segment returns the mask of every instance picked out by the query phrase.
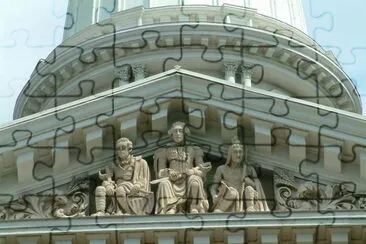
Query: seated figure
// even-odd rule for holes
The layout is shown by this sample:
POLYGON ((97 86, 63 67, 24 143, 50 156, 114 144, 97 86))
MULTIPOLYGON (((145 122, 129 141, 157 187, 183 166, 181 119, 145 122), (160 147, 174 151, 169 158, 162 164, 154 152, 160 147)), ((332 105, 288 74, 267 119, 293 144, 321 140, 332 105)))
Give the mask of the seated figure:
POLYGON ((143 215, 150 214, 152 210, 154 202, 153 192, 150 191, 150 174, 147 162, 139 156, 135 157, 131 154, 133 147, 132 142, 127 138, 120 138, 116 143, 117 156, 116 165, 112 172, 107 166, 104 173, 99 170, 99 178, 103 180, 102 185, 97 187, 95 191, 96 212, 94 215, 104 216, 102 215, 128 215, 132 214, 139 215, 143 215), (107 202, 109 203, 107 207, 107 202))
POLYGON ((188 145, 185 140, 185 135, 191 133, 183 122, 174 122, 168 133, 172 138, 174 143, 167 146, 156 151, 154 155, 154 162, 155 172, 158 179, 151 182, 152 184, 159 183, 156 198, 156 214, 195 213, 205 213, 208 209, 207 195, 204 189, 204 182, 206 174, 211 168, 211 163, 203 163, 203 152, 199 147, 188 145))
POLYGON ((248 165, 244 158, 245 148, 235 136, 232 144, 229 149, 226 164, 218 167, 214 176, 213 183, 210 190, 213 200, 213 208, 214 212, 242 212, 246 211, 250 212, 259 211, 269 211, 262 186, 258 178, 254 168, 248 165))

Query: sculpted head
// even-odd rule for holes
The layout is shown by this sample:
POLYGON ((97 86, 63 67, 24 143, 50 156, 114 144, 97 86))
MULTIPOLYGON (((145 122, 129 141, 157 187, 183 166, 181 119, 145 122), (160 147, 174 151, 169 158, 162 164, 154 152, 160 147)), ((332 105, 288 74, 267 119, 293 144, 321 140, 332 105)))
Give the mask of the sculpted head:
POLYGON ((237 137, 234 137, 232 140, 232 144, 229 149, 228 154, 228 156, 226 164, 229 165, 235 165, 239 164, 243 161, 245 152, 244 146, 242 145, 237 137))
POLYGON ((133 144, 128 138, 124 137, 118 139, 116 143, 116 147, 117 153, 119 159, 123 160, 127 159, 130 154, 131 153, 133 148, 133 144))
POLYGON ((179 122, 180 121, 173 123, 173 124, 169 130, 168 133, 171 137, 175 143, 180 144, 184 142, 185 136, 185 135, 190 134, 190 130, 189 129, 185 124, 184 122, 179 122))

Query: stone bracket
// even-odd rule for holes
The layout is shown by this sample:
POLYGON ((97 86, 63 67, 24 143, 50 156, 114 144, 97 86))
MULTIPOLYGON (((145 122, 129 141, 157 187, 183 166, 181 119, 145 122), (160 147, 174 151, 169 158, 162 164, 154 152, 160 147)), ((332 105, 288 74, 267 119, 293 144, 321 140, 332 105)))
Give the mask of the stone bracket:
POLYGON ((23 183, 32 180, 34 180, 33 173, 33 169, 35 161, 35 151, 32 149, 24 149, 15 152, 16 156, 16 160, 18 179, 18 183, 23 183))
POLYGON ((255 141, 255 146, 256 150, 268 153, 271 153, 272 149, 272 131, 273 123, 260 120, 256 119, 252 119, 253 125, 254 123, 255 141))
POLYGON ((83 130, 85 134, 86 157, 87 156, 89 158, 93 156, 99 156, 103 154, 103 149, 102 151, 103 145, 103 129, 97 126, 93 126, 86 128, 83 130))
POLYGON ((205 135, 206 133, 206 126, 205 112, 208 107, 209 106, 189 102, 184 103, 187 105, 189 114, 189 123, 191 126, 191 131, 193 131, 200 135, 205 135))

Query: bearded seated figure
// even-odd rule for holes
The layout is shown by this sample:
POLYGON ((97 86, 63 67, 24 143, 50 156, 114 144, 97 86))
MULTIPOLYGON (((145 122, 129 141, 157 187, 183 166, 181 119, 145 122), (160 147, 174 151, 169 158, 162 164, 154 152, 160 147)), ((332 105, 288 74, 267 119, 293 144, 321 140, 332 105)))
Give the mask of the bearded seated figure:
POLYGON ((151 213, 154 203, 154 194, 150 190, 150 172, 146 161, 140 157, 135 157, 130 154, 133 147, 132 142, 126 138, 121 138, 116 142, 117 158, 117 165, 112 171, 107 167, 104 173, 99 170, 99 178, 103 180, 102 185, 97 187, 95 191, 95 200, 97 212, 93 215, 100 215, 98 216, 109 215, 146 215, 151 213))
POLYGON ((154 165, 156 174, 158 179, 150 183, 158 185, 156 196, 156 205, 155 214, 162 214, 189 213, 206 213, 209 207, 206 193, 204 189, 204 183, 206 174, 211 168, 210 162, 203 162, 203 152, 199 147, 188 145, 185 141, 185 135, 189 134, 190 132, 183 122, 175 122, 172 126, 168 133, 172 138, 174 142, 156 151, 154 155, 154 165))

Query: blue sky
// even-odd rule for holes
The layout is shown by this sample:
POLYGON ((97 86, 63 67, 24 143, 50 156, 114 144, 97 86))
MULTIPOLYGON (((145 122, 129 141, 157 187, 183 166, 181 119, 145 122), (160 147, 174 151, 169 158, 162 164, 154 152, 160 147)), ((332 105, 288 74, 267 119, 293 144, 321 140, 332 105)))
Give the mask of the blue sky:
MULTIPOLYGON (((12 121, 12 114, 16 99, 22 88, 30 76, 38 60, 46 57, 61 40, 67 4, 67 0, 0 0, 0 104, 1 108, 0 123, 12 121)), ((366 66, 366 34, 362 25, 366 7, 366 0, 353 0, 349 2, 337 0, 303 0, 304 7, 308 28, 308 34, 326 49, 332 50, 344 69, 356 84, 363 100, 364 115, 366 113, 366 75, 364 70, 366 66)))

